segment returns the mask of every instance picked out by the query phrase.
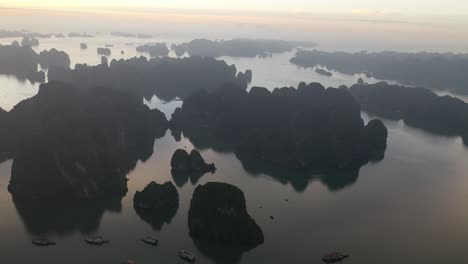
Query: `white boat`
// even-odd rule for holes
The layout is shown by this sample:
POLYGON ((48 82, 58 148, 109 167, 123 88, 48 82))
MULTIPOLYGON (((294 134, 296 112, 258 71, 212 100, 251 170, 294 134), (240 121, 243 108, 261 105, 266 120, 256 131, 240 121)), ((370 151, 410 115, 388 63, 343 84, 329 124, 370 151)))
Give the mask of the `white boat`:
POLYGON ((85 239, 85 241, 86 243, 92 245, 102 245, 108 243, 110 243, 110 241, 105 239, 101 236, 90 236, 85 239))
POLYGON ((159 240, 153 237, 148 236, 146 237, 145 237, 141 239, 144 243, 149 244, 155 246, 158 244, 159 240))
POLYGON ((190 262, 194 263, 195 261, 195 257, 189 253, 185 251, 179 251, 179 257, 189 262, 190 262))
POLYGON ((51 246, 56 245, 56 242, 45 238, 38 238, 40 239, 36 239, 32 240, 32 242, 34 245, 43 247, 47 246, 51 246))

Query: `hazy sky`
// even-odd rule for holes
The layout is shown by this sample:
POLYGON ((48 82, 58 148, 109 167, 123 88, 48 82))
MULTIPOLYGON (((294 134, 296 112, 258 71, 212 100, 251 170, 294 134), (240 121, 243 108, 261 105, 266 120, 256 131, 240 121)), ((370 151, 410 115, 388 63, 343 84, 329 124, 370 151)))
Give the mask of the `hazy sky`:
POLYGON ((459 15, 468 14, 468 1, 464 0, 290 0, 286 1, 270 0, 175 0, 83 0, 76 1, 57 0, 0 0, 0 6, 8 7, 59 8, 82 7, 148 7, 171 8, 204 9, 243 10, 296 12, 300 11, 315 12, 390 12, 409 14, 452 14, 459 15))

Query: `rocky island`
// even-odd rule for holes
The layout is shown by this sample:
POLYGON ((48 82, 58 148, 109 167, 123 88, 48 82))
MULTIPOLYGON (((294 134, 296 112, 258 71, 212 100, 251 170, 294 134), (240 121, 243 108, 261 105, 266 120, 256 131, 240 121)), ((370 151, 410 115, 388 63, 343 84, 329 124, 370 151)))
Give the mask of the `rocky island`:
POLYGON ((466 145, 468 141, 468 104, 459 99, 449 96, 439 96, 428 89, 422 88, 408 87, 396 85, 391 85, 385 82, 372 84, 357 84, 350 87, 350 92, 362 106, 363 110, 388 118, 395 119, 403 119, 406 124, 424 129, 432 132, 450 135, 462 136, 466 145))
POLYGON ((21 46, 26 47, 26 46, 30 47, 34 47, 39 46, 39 42, 36 38, 28 37, 30 36, 27 36, 23 37, 23 38, 21 42, 21 46))
POLYGON ((264 242, 264 238, 262 230, 247 212, 245 198, 243 192, 238 188, 230 184, 210 182, 204 185, 197 186, 193 194, 188 215, 188 222, 190 234, 194 239, 207 241, 211 243, 232 246, 238 246, 247 249, 252 249, 264 242))
POLYGON ((192 56, 217 57, 223 56, 240 57, 255 57, 267 53, 281 53, 292 50, 294 48, 300 46, 314 46, 316 43, 306 42, 276 40, 254 39, 235 39, 224 41, 213 41, 206 39, 196 39, 189 42, 171 46, 171 47, 179 57, 187 51, 192 56))
POLYGON ((297 65, 305 67, 315 67, 320 65, 332 70, 348 74, 358 74, 362 73, 383 80, 393 80, 405 85, 426 87, 431 89, 450 90, 454 92, 465 94, 468 93, 468 59, 468 55, 464 54, 444 53, 432 53, 426 52, 416 53, 384 52, 371 53, 371 52, 350 53, 342 52, 328 52, 315 50, 311 51, 303 50, 299 50, 294 57, 289 61, 297 65))
POLYGON ((170 181, 163 184, 158 184, 155 182, 151 182, 141 191, 136 192, 133 199, 135 209, 137 213, 142 219, 151 224, 154 229, 161 230, 164 223, 169 223, 177 211, 179 204, 179 196, 176 188, 170 181))
POLYGON ((108 48, 97 48, 97 53, 98 55, 109 56, 111 55, 111 50, 108 48))
POLYGON ((155 57, 168 56, 168 55, 170 51, 167 46, 166 43, 154 43, 152 44, 147 44, 142 46, 138 46, 136 49, 137 52, 144 53, 149 53, 150 57, 155 57))
POLYGON ((213 174, 216 170, 214 163, 208 164, 197 150, 192 150, 189 155, 184 149, 179 149, 174 152, 171 161, 171 173, 176 184, 181 187, 190 179, 191 183, 195 185, 203 175, 207 173, 211 173, 213 174))
POLYGON ((327 76, 330 77, 333 75, 331 72, 325 70, 320 68, 316 68, 315 71, 317 73, 321 75, 327 76))
POLYGON ((70 58, 68 54, 62 51, 59 51, 54 48, 53 47, 50 51, 45 50, 39 53, 39 62, 40 66, 44 69, 48 69, 52 67, 65 68, 69 68, 70 66, 70 58))
POLYGON ((298 88, 280 88, 271 92, 261 87, 254 87, 249 92, 232 86, 222 87, 212 92, 199 92, 186 99, 181 107, 172 114, 171 128, 176 135, 180 130, 198 148, 208 147, 234 151, 243 164, 257 163, 264 167, 283 168, 328 173, 339 170, 356 170, 369 161, 382 160, 386 148, 387 130, 381 120, 375 120, 365 125, 361 117, 361 107, 346 89, 325 88, 317 83, 306 84, 302 82, 298 88))
POLYGON ((37 53, 29 46, 21 47, 18 42, 14 42, 10 45, 0 45, 0 74, 11 75, 16 77, 21 80, 27 79, 33 82, 45 82, 45 76, 42 71, 38 71, 39 57, 37 53))
POLYGON ((49 80, 56 80, 75 84, 78 87, 105 87, 121 91, 127 92, 150 99, 153 95, 157 95, 161 99, 168 101, 178 98, 184 99, 194 92, 202 90, 212 91, 223 84, 230 83, 234 83, 238 85, 239 89, 246 89, 251 75, 238 73, 234 65, 229 66, 226 62, 208 58, 195 57, 187 58, 154 58, 149 60, 142 56, 142 57, 125 60, 112 60, 109 66, 97 65, 99 66, 92 66, 77 64, 75 69, 51 69, 48 73, 49 80))
POLYGON ((37 95, 18 104, 4 117, 0 133, 1 156, 13 158, 12 174, 8 188, 15 200, 42 200, 53 199, 91 200, 103 197, 122 197, 127 191, 126 173, 135 166, 138 160, 146 160, 152 155, 154 140, 164 134, 167 128, 167 121, 164 114, 157 110, 151 110, 142 103, 141 99, 125 93, 107 89, 99 89, 83 90, 72 85, 56 82, 41 85, 37 95))

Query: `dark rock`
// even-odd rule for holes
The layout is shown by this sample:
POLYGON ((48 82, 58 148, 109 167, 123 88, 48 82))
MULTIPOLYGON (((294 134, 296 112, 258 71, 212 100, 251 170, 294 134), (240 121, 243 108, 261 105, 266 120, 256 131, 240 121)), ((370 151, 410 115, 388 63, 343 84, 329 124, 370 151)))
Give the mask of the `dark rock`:
MULTIPOLYGON (((365 74, 368 78, 373 77, 383 80, 392 80, 405 85, 426 87, 432 89, 448 89, 460 93, 468 93, 468 58, 467 54, 444 53, 436 53, 422 52, 418 53, 380 52, 373 53, 369 52, 350 53, 342 52, 334 52, 299 50, 290 62, 303 67, 312 67, 323 66, 329 69, 348 74, 365 74)), ((358 84, 364 84, 364 82, 358 84)))
POLYGON ((184 149, 179 149, 174 152, 171 161, 171 167, 174 172, 188 173, 195 172, 207 173, 208 172, 214 172, 216 169, 214 164, 207 164, 201 155, 197 150, 191 150, 190 156, 184 149))
POLYGON ((332 73, 323 69, 319 68, 318 68, 314 71, 317 73, 321 75, 327 76, 330 77, 333 75, 332 73))
POLYGON ((250 216, 247 211, 245 198, 243 192, 235 186, 224 183, 215 183, 211 182, 204 185, 199 185, 195 190, 191 202, 188 217, 188 221, 190 234, 193 238, 207 241, 212 243, 230 245, 241 246, 247 249, 254 248, 265 241, 262 230, 250 216))
POLYGON ((97 48, 97 54, 99 55, 110 56, 111 54, 111 50, 108 48, 97 48))
POLYGON ((138 160, 146 160, 151 156, 155 137, 168 126, 163 113, 156 113, 143 104, 139 98, 135 98, 128 94, 106 89, 94 89, 85 91, 63 83, 52 82, 41 86, 37 95, 18 104, 7 115, 7 119, 0 130, 2 151, 10 153, 13 160, 11 180, 8 187, 14 198, 19 200, 42 199, 59 199, 92 200, 101 197, 122 197, 127 192, 126 173, 135 167, 138 160))
POLYGON ((153 44, 147 44, 142 46, 138 46, 136 49, 137 52, 142 52, 149 53, 151 57, 155 57, 168 56, 168 55, 170 51, 167 47, 166 43, 155 43, 153 44))
POLYGON ((281 53, 292 50, 293 48, 304 45, 311 46, 316 44, 310 43, 276 40, 250 39, 236 39, 224 41, 213 41, 205 39, 196 39, 189 42, 171 46, 171 47, 176 53, 179 56, 187 52, 192 56, 213 57, 227 56, 236 57, 256 57, 259 55, 267 53, 281 53))
POLYGON ((85 43, 80 43, 80 48, 83 49, 83 50, 88 48, 88 45, 85 43))
POLYGON ((26 47, 34 47, 39 46, 39 41, 37 39, 25 36, 25 38, 24 36, 21 42, 21 46, 26 47))
POLYGON ((49 51, 45 50, 39 53, 39 62, 42 68, 47 69, 54 67, 65 68, 69 68, 70 64, 70 59, 68 54, 62 51, 59 51, 53 48, 49 51))
POLYGON ((143 191, 137 191, 133 199, 135 209, 137 213, 144 221, 149 223, 156 230, 161 230, 165 222, 169 224, 171 220, 175 215, 179 206, 179 198, 177 190, 171 182, 167 182, 163 184, 159 184, 152 182, 146 186, 143 191))
POLYGON ((355 171, 368 162, 382 157, 388 134, 382 132, 378 123, 372 122, 369 127, 365 126, 361 117, 361 110, 359 105, 347 90, 330 88, 326 89, 318 83, 312 83, 308 85, 301 85, 301 89, 287 88, 276 89, 270 94, 263 88, 254 88, 249 92, 233 87, 223 87, 211 93, 197 93, 185 100, 182 108, 174 112, 171 122, 171 129, 181 131, 198 148, 227 146, 227 151, 235 151, 237 157, 244 164, 255 162, 261 164, 265 167, 287 168, 291 170, 302 170, 325 173, 330 173, 336 170, 355 171))
POLYGON ((201 90, 212 91, 222 85, 232 83, 237 84, 239 89, 247 89, 247 84, 246 80, 237 78, 237 70, 234 65, 229 66, 224 61, 220 61, 210 58, 191 57, 191 58, 176 59, 167 57, 148 60, 143 57, 126 60, 111 60, 109 67, 80 65, 79 63, 74 69, 53 69, 49 70, 49 80, 55 80, 72 83, 79 87, 88 88, 103 87, 132 93, 140 97, 151 97, 155 95, 164 100, 169 101, 178 97, 184 99, 193 93, 201 90))
POLYGON ((350 89, 351 94, 360 102, 364 110, 384 117, 395 119, 403 119, 406 124, 427 130, 431 132, 447 135, 460 136, 468 135, 468 104, 459 99, 448 96, 439 96, 430 90, 423 88, 406 87, 395 85, 390 85, 384 82, 367 85, 353 85, 350 89))
POLYGON ((101 65, 103 65, 107 67, 108 67, 108 60, 106 56, 101 56, 101 65))
POLYGON ((13 42, 12 45, 0 45, 0 74, 12 75, 21 80, 29 79, 32 82, 43 82, 45 78, 44 73, 38 70, 39 56, 30 46, 21 47, 17 42, 13 42))

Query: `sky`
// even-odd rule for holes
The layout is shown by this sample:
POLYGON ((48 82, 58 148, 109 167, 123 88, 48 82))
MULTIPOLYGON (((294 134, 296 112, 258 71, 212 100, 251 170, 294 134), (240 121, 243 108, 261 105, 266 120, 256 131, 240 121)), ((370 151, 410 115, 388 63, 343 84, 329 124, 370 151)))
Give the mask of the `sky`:
POLYGON ((427 14, 462 15, 468 14, 468 1, 462 0, 290 0, 286 1, 272 0, 176 0, 83 0, 76 1, 55 0, 0 0, 0 7, 29 8, 54 9, 94 7, 109 7, 116 8, 120 7, 145 8, 151 7, 156 8, 191 9, 241 10, 279 12, 315 12, 342 13, 377 12, 396 13, 420 15, 427 14))

